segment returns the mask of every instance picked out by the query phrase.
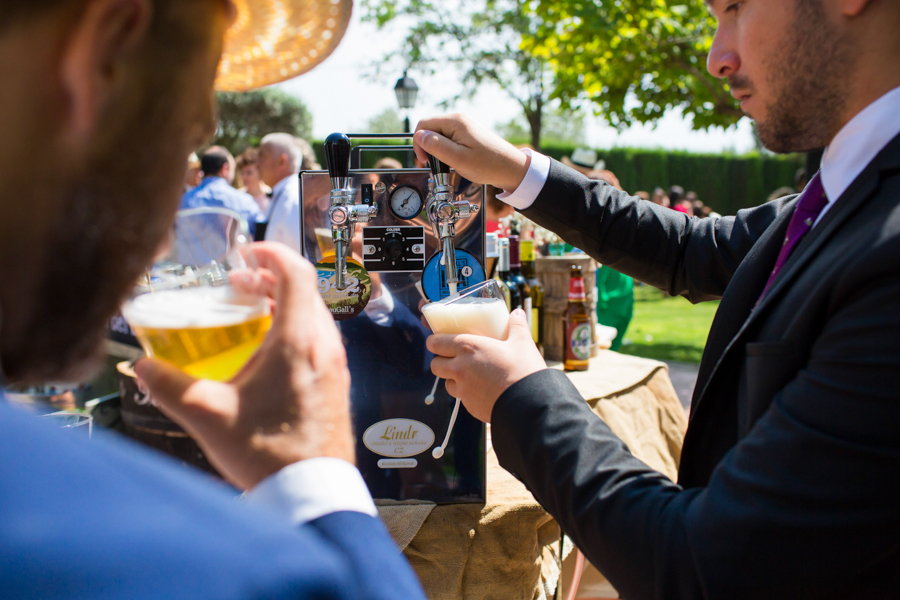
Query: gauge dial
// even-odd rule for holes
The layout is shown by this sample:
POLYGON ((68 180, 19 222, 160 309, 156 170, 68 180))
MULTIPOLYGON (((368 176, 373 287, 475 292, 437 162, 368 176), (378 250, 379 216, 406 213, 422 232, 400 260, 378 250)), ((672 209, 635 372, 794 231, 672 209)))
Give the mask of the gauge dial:
POLYGON ((396 187, 391 193, 390 198, 390 209, 395 216, 401 219, 412 219, 421 213, 423 206, 422 196, 417 188, 407 185, 396 187))

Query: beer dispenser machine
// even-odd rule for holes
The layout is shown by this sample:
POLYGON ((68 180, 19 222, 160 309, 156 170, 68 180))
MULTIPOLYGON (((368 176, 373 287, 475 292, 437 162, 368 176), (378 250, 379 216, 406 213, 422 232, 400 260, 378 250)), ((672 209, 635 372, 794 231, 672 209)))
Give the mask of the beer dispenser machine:
POLYGON ((361 151, 411 151, 412 146, 351 146, 350 138, 409 138, 411 134, 347 135, 336 133, 326 138, 325 152, 328 171, 300 172, 301 231, 304 255, 318 267, 318 287, 342 334, 352 379, 351 400, 358 466, 375 499, 434 501, 438 503, 485 502, 485 427, 458 405, 429 369, 433 357, 424 346, 430 331, 423 323, 420 307, 424 297, 432 302, 448 296, 454 283, 461 290, 485 280, 484 186, 467 181, 432 157, 429 168, 359 169, 361 151))

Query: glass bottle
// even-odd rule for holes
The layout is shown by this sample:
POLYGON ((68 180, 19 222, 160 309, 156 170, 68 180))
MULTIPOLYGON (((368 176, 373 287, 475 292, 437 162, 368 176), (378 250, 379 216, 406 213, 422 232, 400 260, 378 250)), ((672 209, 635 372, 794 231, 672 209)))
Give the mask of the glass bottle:
POLYGON ((510 269, 506 282, 511 291, 515 287, 518 293, 519 299, 519 305, 512 308, 522 308, 526 314, 530 328, 531 324, 531 314, 532 304, 530 288, 521 271, 520 252, 520 244, 518 235, 509 235, 509 247, 510 269))
POLYGON ((569 371, 588 371, 592 336, 592 322, 586 298, 584 279, 581 266, 573 265, 571 269, 568 303, 563 322, 564 370, 569 371))
POLYGON ((531 302, 531 327, 533 339, 543 354, 544 348, 544 336, 543 332, 544 322, 544 289, 536 274, 535 263, 534 240, 521 240, 520 245, 521 271, 529 287, 531 302))
MULTIPOLYGON (((513 300, 512 293, 504 278, 509 275, 509 245, 508 240, 501 237, 498 241, 498 250, 499 256, 495 271, 493 278, 500 284, 501 291, 506 302, 507 309, 511 311, 514 307, 512 305, 513 300)), ((515 300, 518 302, 518 295, 515 300)))

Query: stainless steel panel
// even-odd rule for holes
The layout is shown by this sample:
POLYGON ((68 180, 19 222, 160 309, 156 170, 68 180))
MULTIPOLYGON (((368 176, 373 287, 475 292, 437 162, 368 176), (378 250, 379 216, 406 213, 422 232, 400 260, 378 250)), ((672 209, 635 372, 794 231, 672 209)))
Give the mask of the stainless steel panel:
MULTIPOLYGON (((386 289, 394 301, 394 308, 386 319, 374 320, 366 313, 338 323, 347 352, 352 379, 351 397, 359 467, 374 497, 398 500, 417 499, 442 503, 485 502, 485 427, 462 408, 443 457, 439 459, 432 458, 431 450, 443 441, 455 402, 440 382, 433 405, 424 404, 436 380, 429 369, 433 356, 425 349, 425 339, 430 333, 421 321, 420 302, 422 298, 414 285, 421 279, 421 272, 370 271, 373 282, 373 298, 386 289), (363 434, 374 424, 395 418, 409 419, 423 423, 433 431, 435 440, 426 450, 414 456, 416 466, 411 468, 380 468, 378 462, 386 458, 371 451, 363 442, 363 434)), ((424 212, 409 220, 397 218, 388 208, 390 193, 399 186, 411 186, 419 190, 424 202, 429 194, 431 173, 428 169, 376 170, 351 171, 352 185, 359 203, 364 183, 372 186, 374 202, 379 206, 378 215, 368 223, 357 225, 351 244, 353 258, 363 262, 363 238, 366 227, 403 227, 416 226, 424 228, 425 260, 441 249, 424 212)), ((315 263, 334 250, 328 213, 332 183, 326 170, 300 173, 302 231, 305 256, 315 263)), ((450 181, 458 197, 480 205, 482 210, 457 224, 456 247, 472 254, 484 265, 484 187, 461 179, 454 171, 450 181)))

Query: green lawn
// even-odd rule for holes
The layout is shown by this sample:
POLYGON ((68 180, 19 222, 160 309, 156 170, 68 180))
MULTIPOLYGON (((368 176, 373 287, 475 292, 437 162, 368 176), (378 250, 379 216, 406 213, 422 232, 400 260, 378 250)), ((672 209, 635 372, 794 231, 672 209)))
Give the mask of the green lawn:
POLYGON ((707 302, 693 305, 682 297, 664 297, 661 292, 645 287, 640 288, 636 286, 634 315, 625 336, 620 352, 632 355, 660 360, 669 360, 699 364, 713 318, 719 302, 707 302))

